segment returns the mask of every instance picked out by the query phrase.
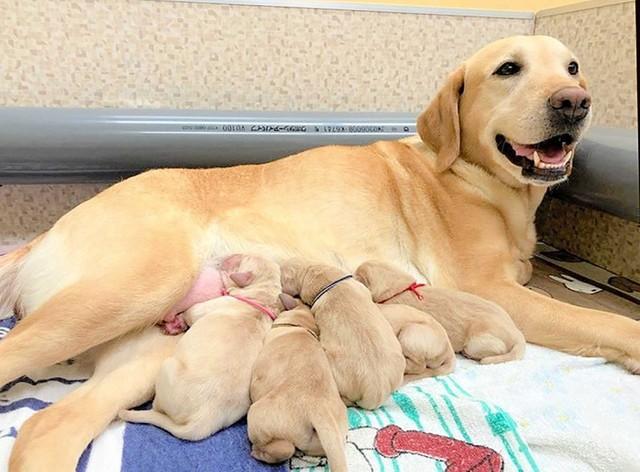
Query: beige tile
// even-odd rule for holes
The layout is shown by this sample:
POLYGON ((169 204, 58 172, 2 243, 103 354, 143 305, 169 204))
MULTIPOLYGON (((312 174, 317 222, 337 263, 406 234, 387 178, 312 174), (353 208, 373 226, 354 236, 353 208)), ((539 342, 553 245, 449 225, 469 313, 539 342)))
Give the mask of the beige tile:
POLYGON ((635 3, 626 3, 547 17, 539 18, 536 23, 535 32, 556 37, 569 46, 579 58, 589 81, 589 86, 594 98, 594 124, 617 127, 637 128, 637 84, 635 7, 635 3))
POLYGON ((0 187, 0 246, 12 246, 30 239, 51 227, 62 215, 80 203, 91 197, 107 186, 94 184, 59 185, 6 185, 0 187))
POLYGON ((450 71, 481 45, 504 36, 532 32, 532 20, 483 18, 207 4, 132 0, 0 0, 0 52, 0 106, 152 107, 199 108, 226 110, 419 111, 450 71))
POLYGON ((563 249, 610 271, 640 282, 640 225, 599 211, 577 205, 555 198, 546 198, 537 214, 538 237, 556 248, 563 249))

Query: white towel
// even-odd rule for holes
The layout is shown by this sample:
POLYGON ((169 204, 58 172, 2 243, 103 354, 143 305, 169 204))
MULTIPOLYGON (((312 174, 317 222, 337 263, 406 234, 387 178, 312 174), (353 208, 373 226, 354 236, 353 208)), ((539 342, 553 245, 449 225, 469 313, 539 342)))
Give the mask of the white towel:
MULTIPOLYGON (((420 430, 436 435, 416 435, 416 441, 423 443, 423 450, 436 449, 439 436, 450 436, 460 441, 488 447, 501 456, 505 471, 584 472, 588 471, 619 472, 640 471, 640 377, 629 374, 622 369, 599 358, 585 358, 568 355, 529 344, 524 360, 509 363, 483 366, 467 359, 460 358, 455 372, 449 376, 419 381, 403 388, 379 410, 372 412, 349 408, 350 429, 347 448, 350 471, 399 471, 403 472, 494 470, 487 462, 479 468, 472 465, 466 468, 423 453, 404 453, 390 460, 379 453, 375 435, 387 425, 394 424, 405 430, 420 430)), ((290 467, 306 470, 326 470, 324 460, 299 455, 290 461, 290 467)), ((457 441, 450 449, 455 452, 463 449, 457 441)))

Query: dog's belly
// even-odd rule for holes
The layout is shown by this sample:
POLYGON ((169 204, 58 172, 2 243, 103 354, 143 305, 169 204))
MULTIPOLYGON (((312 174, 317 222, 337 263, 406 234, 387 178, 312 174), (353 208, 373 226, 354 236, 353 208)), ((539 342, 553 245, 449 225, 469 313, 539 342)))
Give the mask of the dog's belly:
POLYGON ((321 236, 302 231, 299 225, 283 226, 281 222, 272 222, 262 218, 259 223, 247 228, 243 225, 223 225, 215 223, 210 226, 203 241, 198 244, 198 251, 209 251, 209 257, 238 253, 255 253, 280 263, 291 257, 302 257, 320 263, 336 266, 348 271, 354 271, 363 262, 373 259, 389 262, 410 273, 420 281, 424 281, 426 277, 419 272, 405 252, 401 251, 395 239, 386 236, 370 237, 364 243, 361 236, 363 232, 356 228, 345 229, 345 225, 336 225, 335 229, 344 235, 340 238, 325 235, 321 236))
POLYGON ((219 270, 206 264, 196 278, 188 293, 177 303, 165 317, 165 320, 171 319, 177 314, 185 311, 194 305, 221 296, 223 287, 222 276, 219 270))

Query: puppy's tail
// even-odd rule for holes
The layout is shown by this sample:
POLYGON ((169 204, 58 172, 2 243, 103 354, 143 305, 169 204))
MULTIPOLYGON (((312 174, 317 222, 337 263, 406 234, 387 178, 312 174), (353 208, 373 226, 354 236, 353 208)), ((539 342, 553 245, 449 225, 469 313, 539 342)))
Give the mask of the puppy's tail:
POLYGON ((44 235, 40 235, 31 242, 8 253, 0 256, 0 319, 7 317, 16 310, 20 299, 20 288, 17 282, 17 277, 26 257, 34 246, 44 235))
POLYGON ((190 423, 180 424, 176 423, 168 416, 155 410, 121 410, 118 415, 122 420, 134 423, 145 423, 154 425, 167 431, 176 437, 187 440, 194 441, 203 439, 209 435, 208 431, 204 432, 190 423))
POLYGON ((345 449, 346 433, 346 417, 345 420, 345 427, 341 428, 339 424, 338 419, 334 417, 333 413, 324 408, 320 408, 312 414, 311 421, 326 455, 330 468, 331 472, 348 472, 345 449))
POLYGON ((506 362, 516 360, 522 359, 524 355, 525 350, 526 342, 523 336, 521 338, 517 339, 512 348, 509 352, 502 354, 491 356, 484 357, 480 361, 481 364, 493 364, 506 362))

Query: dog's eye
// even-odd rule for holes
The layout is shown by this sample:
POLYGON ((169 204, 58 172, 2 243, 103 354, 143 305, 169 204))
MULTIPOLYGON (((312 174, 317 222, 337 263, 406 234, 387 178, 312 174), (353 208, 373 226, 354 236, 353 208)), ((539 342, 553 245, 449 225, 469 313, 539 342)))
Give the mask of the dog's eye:
POLYGON ((494 73, 495 75, 506 76, 514 75, 518 73, 521 69, 520 65, 514 62, 506 62, 500 66, 494 73))
POLYGON ((577 62, 573 61, 568 65, 568 70, 569 74, 574 75, 575 75, 578 73, 579 69, 577 62))

